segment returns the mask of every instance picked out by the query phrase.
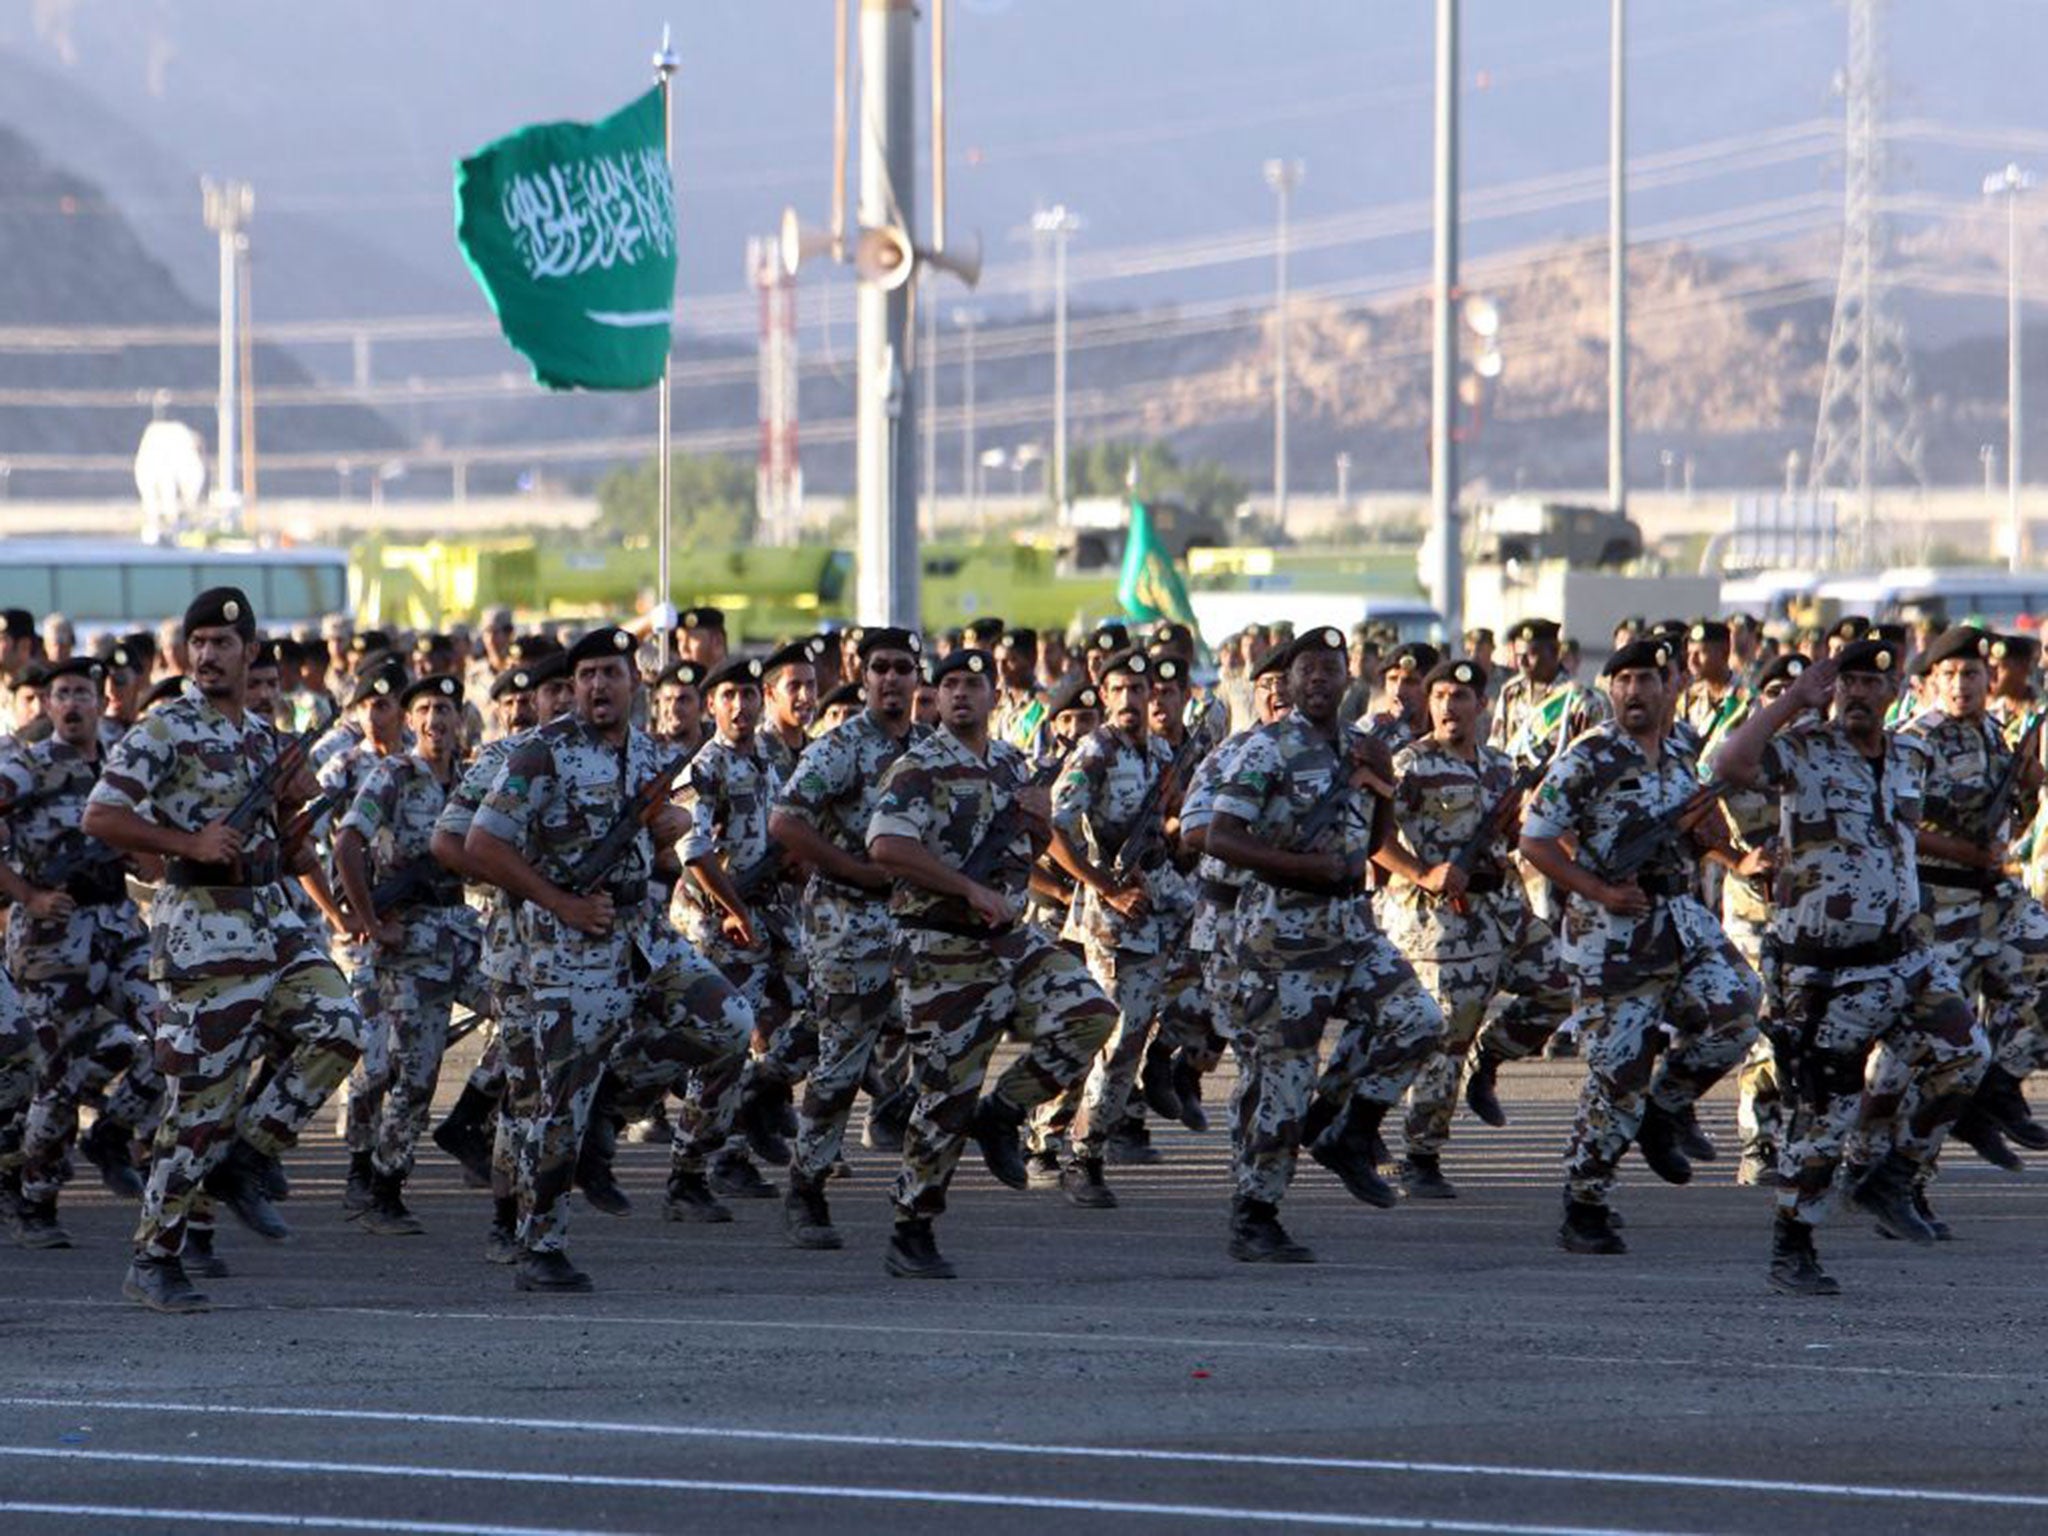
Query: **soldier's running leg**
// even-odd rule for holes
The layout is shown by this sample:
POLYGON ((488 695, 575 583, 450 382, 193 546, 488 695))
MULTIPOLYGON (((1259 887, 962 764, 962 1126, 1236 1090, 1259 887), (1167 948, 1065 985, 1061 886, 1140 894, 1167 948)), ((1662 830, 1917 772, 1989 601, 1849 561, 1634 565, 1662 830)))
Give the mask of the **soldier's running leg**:
POLYGON ((1303 1140, 1317 1160, 1338 1174, 1354 1196, 1378 1206, 1389 1202, 1392 1189, 1379 1177, 1373 1152, 1384 1116, 1400 1101, 1426 1063, 1441 1050, 1447 1027, 1443 1012, 1398 947, 1383 933, 1373 932, 1345 972, 1333 1010, 1345 1021, 1317 1086, 1316 1100, 1303 1126, 1303 1140), (1327 1139, 1321 1133, 1326 1123, 1337 1127, 1327 1139))
POLYGON ((785 1222, 793 1243, 805 1248, 836 1248, 841 1240, 832 1225, 824 1192, 825 1180, 840 1156, 851 1109, 867 1073, 877 1042, 896 1016, 896 992, 887 955, 852 960, 813 956, 810 975, 813 1015, 818 1021, 818 1056, 808 1078, 789 1169, 789 1190, 785 1198, 785 1222))
POLYGON ((1663 1024, 1666 998, 1676 978, 1672 973, 1652 971, 1631 988, 1591 991, 1581 982, 1575 996, 1586 1069, 1566 1156, 1566 1225, 1559 1238, 1575 1251, 1621 1252, 1619 1234, 1611 1234, 1607 1213, 1619 1160, 1638 1132, 1663 1024))
POLYGON ((1103 1164, 1108 1140, 1127 1110, 1164 992, 1166 958, 1091 944, 1086 947, 1086 967, 1116 1009, 1117 1021, 1085 1078, 1080 1107, 1068 1131, 1069 1150, 1061 1183, 1070 1201, 1091 1209, 1113 1207, 1116 1201, 1103 1179, 1103 1164))

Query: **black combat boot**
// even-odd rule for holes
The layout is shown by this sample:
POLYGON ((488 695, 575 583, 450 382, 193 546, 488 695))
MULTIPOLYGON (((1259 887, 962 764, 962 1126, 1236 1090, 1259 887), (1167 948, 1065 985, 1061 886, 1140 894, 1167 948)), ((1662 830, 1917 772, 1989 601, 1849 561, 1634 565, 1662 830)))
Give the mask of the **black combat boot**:
POLYGON ((1060 1188, 1069 1202, 1084 1209, 1112 1209, 1118 1205, 1117 1197, 1105 1182, 1103 1160, 1095 1158, 1077 1158, 1061 1171, 1060 1188))
POLYGON ((1678 1118, 1651 1101, 1646 1100, 1635 1140, 1646 1164, 1657 1177, 1670 1184, 1684 1185, 1692 1179, 1692 1166, 1679 1145, 1678 1118))
POLYGON ((516 1264, 520 1256, 517 1234, 518 1213, 516 1196, 505 1196, 494 1199, 492 1224, 487 1235, 484 1247, 484 1258, 487 1263, 502 1265, 516 1264))
POLYGON ((1121 1166, 1148 1166, 1163 1162, 1163 1155, 1152 1143, 1149 1128, 1143 1120, 1131 1114, 1111 1128, 1105 1142, 1106 1159, 1121 1166))
POLYGON ((1060 1188, 1061 1170, 1058 1156, 1049 1150, 1030 1153, 1026 1161, 1027 1186, 1032 1189, 1043 1190, 1060 1188))
POLYGON ((273 1207, 265 1191, 263 1178, 264 1156, 247 1141, 237 1139, 226 1156, 204 1180, 205 1189, 230 1210, 245 1226, 268 1240, 282 1241, 291 1237, 290 1229, 273 1207))
POLYGON ((1482 1048, 1477 1051, 1466 1082, 1464 1096, 1468 1106, 1480 1121, 1490 1127, 1499 1128, 1508 1124, 1497 1095, 1497 1073, 1504 1059, 1495 1052, 1482 1048))
POLYGON ((96 1169, 104 1186, 119 1198, 138 1199, 144 1191, 144 1180, 134 1164, 130 1151, 133 1135, 132 1128, 119 1124, 103 1115, 78 1140, 78 1149, 96 1169))
POLYGON ((2012 1172, 2024 1171, 2024 1162, 2008 1144, 2000 1125, 1987 1110, 1981 1088, 1952 1123, 1951 1132, 1955 1139, 1970 1147, 1983 1160, 2001 1169, 2012 1172))
POLYGON ((138 1255, 131 1264, 123 1283, 123 1295, 152 1310, 168 1313, 187 1313, 209 1310, 209 1298, 192 1286, 178 1257, 172 1256, 158 1258, 138 1255))
POLYGON ((260 1176, 263 1192, 273 1203, 289 1201, 291 1194, 291 1185, 280 1158, 275 1156, 264 1156, 261 1163, 260 1176))
POLYGON ((917 1097, 915 1090, 908 1082, 877 1097, 871 1097, 863 1131, 862 1143, 867 1149, 892 1153, 902 1151, 905 1137, 917 1097))
POLYGON ((791 1154, 784 1129, 785 1116, 791 1105, 792 1094, 789 1086, 749 1073, 742 1089, 736 1122, 752 1151, 766 1166, 776 1167, 788 1165, 791 1154))
POLYGON ((1443 1175, 1439 1154, 1411 1152, 1403 1159, 1398 1175, 1401 1192, 1410 1199, 1439 1200, 1454 1200, 1457 1196, 1456 1186, 1443 1175))
POLYGON ((608 1215, 622 1217, 630 1214, 632 1207, 630 1199, 616 1181, 613 1168, 618 1132, 622 1123, 607 1091, 611 1080, 607 1076, 593 1105, 579 1149, 574 1174, 574 1183, 592 1209, 608 1215))
POLYGON ((1616 1228, 1607 1206, 1573 1199, 1567 1195, 1563 1220, 1558 1235, 1558 1246, 1570 1253, 1597 1255, 1614 1255, 1627 1253, 1626 1244, 1616 1228))
POLYGON ((347 1178, 342 1198, 343 1209, 353 1216, 367 1210, 372 1198, 371 1186, 374 1175, 372 1154, 367 1151, 350 1153, 347 1178))
POLYGON ((976 1106, 969 1129, 991 1174, 1005 1186, 1019 1191, 1030 1186, 1019 1134, 1026 1119, 1024 1111, 991 1093, 981 1098, 976 1106))
POLYGON ((31 1249, 66 1249, 72 1246, 69 1235, 57 1219, 57 1202, 53 1195, 39 1200, 23 1202, 16 1225, 15 1238, 20 1246, 31 1249))
POLYGON ((1279 1221, 1277 1207, 1271 1203, 1237 1196, 1232 1203, 1228 1252, 1234 1260, 1251 1263, 1303 1264, 1316 1262, 1311 1248, 1292 1239, 1279 1221))
POLYGON ((941 1255, 936 1247, 931 1221, 926 1218, 899 1218, 896 1222, 885 1257, 885 1268, 892 1277, 911 1279, 950 1280, 956 1277, 955 1267, 941 1255))
POLYGON ((0 1226, 12 1230, 19 1221, 22 1206, 21 1173, 19 1167, 0 1171, 0 1226))
POLYGON ((1718 1148, 1698 1123, 1695 1104, 1689 1104, 1672 1116, 1676 1129, 1676 1143, 1682 1154, 1692 1163, 1709 1163, 1718 1160, 1718 1148))
POLYGON ((1919 1244, 1932 1244, 1938 1240, 1935 1232, 1914 1206, 1915 1164, 1895 1149, 1850 1185, 1850 1205, 1875 1219, 1880 1234, 1919 1244))
POLYGON ((843 1237, 833 1225, 822 1181, 808 1181, 792 1167, 783 1204, 785 1229, 791 1244, 798 1248, 812 1250, 836 1250, 843 1247, 843 1237))
POLYGON ((224 1278, 231 1274, 226 1262, 216 1254, 214 1229, 193 1227, 188 1224, 180 1260, 188 1276, 203 1278, 224 1278))
POLYGON ((515 1288, 520 1291, 559 1294, 586 1294, 594 1289, 591 1277, 574 1266, 565 1253, 558 1250, 547 1250, 536 1253, 523 1253, 519 1256, 515 1273, 515 1288))
POLYGON ((1770 1287, 1781 1294, 1807 1296, 1832 1296, 1840 1293, 1840 1285, 1820 1267, 1810 1227, 1782 1210, 1776 1213, 1772 1239, 1772 1256, 1767 1278, 1770 1287))
POLYGON ((2048 1151, 2048 1129, 2035 1120, 2025 1097, 2022 1080, 1995 1064, 1988 1069, 1975 1094, 1976 1100, 2008 1139, 2029 1151, 2048 1151))
POLYGON ((668 1180, 663 1214, 665 1220, 706 1224, 730 1223, 733 1219, 732 1211, 713 1194, 703 1173, 674 1170, 668 1180))
POLYGON ((466 1082, 456 1103, 432 1133, 433 1143, 461 1165, 468 1187, 481 1189, 490 1188, 493 1139, 488 1124, 497 1103, 496 1097, 466 1082))
POLYGON ((409 1210, 402 1199, 403 1175, 396 1173, 376 1172, 372 1177, 371 1202, 360 1218, 363 1230, 381 1236, 415 1236, 424 1234, 423 1224, 409 1210))
POLYGON ((1147 1107, 1164 1121, 1179 1121, 1182 1115, 1181 1104, 1173 1077, 1174 1053, 1170 1044, 1160 1035, 1155 1035, 1145 1052, 1140 1079, 1140 1093, 1147 1107))
MULTIPOLYGON (((1307 1144, 1311 1158, 1336 1175, 1353 1198, 1380 1209, 1393 1208, 1399 1201, 1396 1189, 1379 1174, 1373 1146, 1388 1105, 1354 1098, 1341 1122, 1307 1144)), ((1320 1118, 1326 1124, 1329 1117, 1315 1112, 1329 1101, 1319 1097, 1304 1120, 1304 1142, 1320 1118)))
POLYGON ((711 1158, 708 1170, 710 1187, 717 1194, 732 1198, 753 1199, 774 1199, 777 1193, 774 1185, 765 1178, 743 1151, 728 1147, 711 1158))
POLYGON ((1179 1121, 1187 1130, 1198 1134, 1205 1132, 1209 1127, 1209 1120, 1203 1107, 1201 1097, 1202 1075, 1192 1056, 1185 1049, 1176 1055, 1172 1071, 1172 1085, 1180 1106, 1179 1121))

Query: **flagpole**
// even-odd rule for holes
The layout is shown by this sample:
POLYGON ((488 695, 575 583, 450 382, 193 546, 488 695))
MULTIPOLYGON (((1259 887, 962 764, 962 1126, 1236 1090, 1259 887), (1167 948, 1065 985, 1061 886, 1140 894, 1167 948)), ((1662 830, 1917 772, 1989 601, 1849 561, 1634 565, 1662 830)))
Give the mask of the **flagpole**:
MULTIPOLYGON (((672 531, 671 526, 671 413, 672 331, 658 387, 658 588, 655 616, 660 632, 658 654, 660 667, 665 671, 672 659, 674 628, 671 570, 672 531)), ((664 150, 672 185, 674 180, 674 154, 671 80, 680 62, 671 45, 670 29, 665 23, 660 49, 653 55, 653 65, 661 92, 664 127, 664 150)), ((669 300, 673 312, 673 289, 669 300)))

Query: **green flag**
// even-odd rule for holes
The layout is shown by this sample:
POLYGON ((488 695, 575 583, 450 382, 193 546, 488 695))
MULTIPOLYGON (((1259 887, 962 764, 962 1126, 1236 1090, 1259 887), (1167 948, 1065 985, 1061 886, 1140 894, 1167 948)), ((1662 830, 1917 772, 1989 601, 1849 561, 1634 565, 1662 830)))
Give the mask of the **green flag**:
POLYGON ((1147 507, 1134 497, 1130 504, 1130 519, 1117 592, 1118 602, 1129 617, 1140 620, 1169 619, 1195 626, 1196 620, 1182 579, 1165 547, 1157 540, 1147 507))
POLYGON ((658 382, 669 352, 677 261, 675 199, 666 153, 663 94, 657 86, 613 116, 592 124, 564 122, 534 125, 495 141, 456 166, 457 241, 512 346, 531 362, 536 381, 550 388, 643 389, 658 382))

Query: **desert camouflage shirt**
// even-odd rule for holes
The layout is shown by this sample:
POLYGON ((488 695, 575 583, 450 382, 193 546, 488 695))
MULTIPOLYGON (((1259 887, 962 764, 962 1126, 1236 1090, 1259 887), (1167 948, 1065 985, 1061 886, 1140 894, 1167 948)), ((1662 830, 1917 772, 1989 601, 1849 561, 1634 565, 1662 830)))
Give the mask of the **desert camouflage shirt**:
MULTIPOLYGON (((1189 946, 1201 954, 1213 951, 1233 920, 1239 891, 1249 877, 1248 872, 1204 853, 1197 861, 1191 886, 1194 899, 1189 934, 1189 946)), ((1195 768, 1182 802, 1180 824, 1183 837, 1203 830, 1213 821, 1215 792, 1226 777, 1232 758, 1249 733, 1224 738, 1195 768)))
POLYGON ((1390 753, 1398 753, 1417 738, 1404 713, 1382 709, 1368 712, 1357 721, 1358 726, 1369 736, 1385 745, 1390 753))
MULTIPOLYGON (((459 841, 465 839, 475 815, 513 744, 526 733, 488 740, 462 772, 439 813, 434 831, 452 836, 459 841)), ((487 979, 501 984, 513 979, 513 912, 511 902, 497 886, 481 886, 481 970, 487 979)))
POLYGON ((1732 679, 1725 691, 1717 697, 1711 686, 1702 680, 1689 683, 1680 695, 1676 717, 1690 727, 1698 744, 1701 763, 1707 763, 1726 737, 1750 712, 1753 702, 1750 692, 1732 679))
POLYGON ((78 830, 83 809, 105 758, 89 762, 75 748, 48 738, 0 764, 0 802, 22 807, 1 821, 9 834, 5 861, 34 887, 66 890, 79 905, 69 918, 41 921, 17 910, 6 929, 7 965, 17 981, 26 982, 89 972, 93 961, 95 933, 111 929, 124 949, 131 942, 138 957, 144 937, 139 915, 125 888, 125 860, 114 850, 78 830))
MULTIPOLYGON (((1503 752, 1479 745, 1476 760, 1469 760, 1431 736, 1419 739, 1396 756, 1395 825, 1406 847, 1425 868, 1449 862, 1512 791, 1517 777, 1515 765, 1503 752)), ((1519 881, 1509 870, 1510 832, 1498 830, 1467 874, 1487 890, 1474 891, 1464 899, 1465 911, 1405 880, 1395 880, 1384 892, 1379 909, 1387 931, 1403 948, 1441 959, 1497 950, 1503 939, 1503 908, 1517 916, 1525 903, 1519 881)))
MULTIPOLYGON (((976 754, 943 726, 911 745, 884 774, 867 831, 868 844, 885 835, 919 842, 936 858, 955 870, 961 869, 1000 819, 1011 831, 982 884, 1015 900, 1024 896, 1034 852, 1026 823, 1012 808, 1031 775, 1023 755, 1008 744, 991 740, 985 757, 976 754)), ((915 927, 920 920, 979 928, 982 924, 965 902, 908 882, 897 881, 888 907, 895 920, 915 927)))
MULTIPOLYGON (((724 868, 736 885, 744 872, 757 867, 772 847, 768 829, 769 811, 784 782, 766 735, 758 733, 744 749, 721 736, 713 736, 689 761, 678 800, 690 810, 694 823, 678 849, 685 866, 723 853, 724 868)), ((717 930, 723 910, 701 886, 687 875, 677 885, 676 900, 679 918, 694 942, 717 930)), ((787 886, 771 874, 745 900, 750 911, 756 915, 788 907, 787 886)))
POLYGON ((384 914, 402 920, 406 931, 402 948, 408 959, 429 959, 446 951, 445 938, 451 928, 475 936, 474 917, 461 902, 461 879, 440 866, 430 852, 431 839, 450 796, 425 758, 414 752, 378 758, 336 829, 352 828, 365 839, 369 879, 372 886, 413 866, 422 866, 428 879, 412 900, 384 914))
MULTIPOLYGON (((1106 874, 1123 842, 1137 827, 1141 805, 1173 759, 1173 750, 1162 739, 1148 734, 1140 744, 1112 727, 1102 726, 1081 740, 1066 760, 1052 791, 1053 827, 1106 874)), ((1063 937, 1138 954, 1158 953, 1161 942, 1161 923, 1152 911, 1136 921, 1121 915, 1091 888, 1077 881, 1063 937)), ((1156 867, 1139 878, 1150 895, 1165 883, 1163 869, 1156 867)), ((1163 805, 1154 800, 1147 817, 1157 827, 1163 827, 1163 805)), ((1155 833, 1154 848, 1164 849, 1164 837, 1155 833)))
MULTIPOLYGON (((1917 743, 1926 755, 1920 822, 1933 831, 1979 840, 2011 837, 2016 823, 2010 811, 1995 828, 1984 825, 1984 815, 1998 785, 2011 766, 2013 754, 1997 721, 1986 715, 1973 718, 1953 717, 1936 708, 1916 713, 1899 731, 1917 743)), ((1924 898, 1934 906, 1960 905, 1982 900, 1982 891, 1925 881, 1924 898)), ((1918 863, 1929 870, 1964 871, 1964 866, 1922 854, 1918 863)))
MULTIPOLYGON (((909 735, 900 739, 890 736, 866 709, 811 743, 784 784, 773 809, 808 825, 830 844, 848 854, 865 860, 868 831, 885 772, 925 730, 913 724, 909 735)), ((886 890, 861 891, 814 872, 802 903, 805 932, 810 943, 846 959, 885 953, 893 930, 888 919, 886 890)))
POLYGON ((1553 741, 1568 741, 1612 717, 1611 705, 1604 693, 1581 684, 1561 670, 1548 684, 1537 684, 1525 674, 1517 674, 1504 683, 1492 707, 1488 744, 1503 751, 1520 764, 1540 760, 1551 752, 1553 741))

